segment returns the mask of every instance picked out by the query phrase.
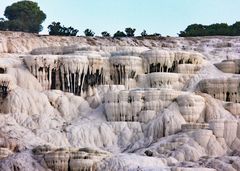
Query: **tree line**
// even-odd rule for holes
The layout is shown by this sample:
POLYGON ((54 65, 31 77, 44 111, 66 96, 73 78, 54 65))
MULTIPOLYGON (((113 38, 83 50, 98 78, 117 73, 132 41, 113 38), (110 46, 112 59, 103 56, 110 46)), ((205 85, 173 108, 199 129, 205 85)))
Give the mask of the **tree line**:
MULTIPOLYGON (((48 26, 49 34, 50 35, 55 35, 72 36, 76 36, 79 31, 80 30, 75 29, 71 27, 66 27, 59 22, 53 22, 48 26)), ((136 29, 134 28, 129 27, 124 29, 126 30, 124 31, 119 31, 119 30, 115 33, 113 35, 114 38, 125 37, 134 37, 136 29)), ((85 36, 89 37, 93 37, 95 36, 95 32, 90 29, 87 29, 83 32, 85 36)), ((102 31, 104 32, 101 32, 102 37, 111 37, 111 34, 106 31, 102 31)), ((147 34, 146 30, 145 29, 141 34, 141 36, 151 36, 147 34)), ((162 35, 156 33, 153 35, 158 36, 156 35, 160 36, 162 35)))
MULTIPOLYGON (((37 3, 28 0, 24 0, 12 4, 12 5, 6 7, 5 12, 4 10, 4 15, 6 19, 0 17, 0 30, 9 31, 20 31, 33 33, 37 33, 41 32, 43 28, 42 24, 45 20, 47 16, 40 8, 37 3)), ((208 25, 196 24, 192 24, 188 26, 184 31, 180 31, 179 36, 182 37, 208 36, 218 36, 216 35, 225 36, 240 36, 240 22, 237 22, 232 25, 229 25, 225 23, 219 23, 208 25)), ((52 22, 48 27, 49 35, 68 36, 76 36, 80 30, 74 28, 70 26, 66 27, 59 22, 52 22)), ((136 29, 129 27, 122 31, 119 30, 113 34, 112 37, 117 38, 122 37, 134 37, 136 29)), ((91 29, 87 29, 83 32, 85 36, 93 37, 96 34, 91 29)), ((141 36, 145 37, 154 36, 161 36, 161 34, 157 33, 152 34, 148 35, 146 30, 142 30, 141 36)), ((102 37, 111 37, 111 35, 111 34, 106 31, 101 32, 102 37)))
POLYGON ((218 23, 209 25, 195 24, 189 25, 185 30, 180 32, 179 36, 182 37, 188 37, 205 36, 240 36, 240 22, 237 22, 232 25, 229 25, 225 23, 218 23))

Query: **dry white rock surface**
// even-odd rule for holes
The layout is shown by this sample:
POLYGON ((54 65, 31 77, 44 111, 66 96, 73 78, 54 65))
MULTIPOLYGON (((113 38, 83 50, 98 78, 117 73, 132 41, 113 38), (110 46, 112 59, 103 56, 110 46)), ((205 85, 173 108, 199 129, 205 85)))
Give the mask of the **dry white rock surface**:
POLYGON ((107 170, 111 171, 130 170, 203 171, 240 170, 240 94, 239 37, 165 38, 144 39, 140 38, 109 39, 99 38, 45 36, 16 32, 0 32, 0 170, 13 171, 51 170, 58 171, 79 170, 84 171, 107 170))

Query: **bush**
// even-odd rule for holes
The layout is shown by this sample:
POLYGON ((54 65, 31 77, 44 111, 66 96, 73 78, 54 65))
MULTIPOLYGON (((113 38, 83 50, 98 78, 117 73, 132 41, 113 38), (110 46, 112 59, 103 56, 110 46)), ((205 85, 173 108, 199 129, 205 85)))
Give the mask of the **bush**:
POLYGON ((113 37, 115 38, 126 37, 126 34, 125 33, 121 31, 117 31, 114 35, 113 37))
POLYGON ((134 37, 134 32, 135 34, 136 29, 130 28, 131 27, 125 29, 125 30, 127 38, 128 37, 134 37))
POLYGON ((92 37, 96 34, 92 31, 93 30, 88 29, 87 28, 84 32, 85 36, 92 37))
POLYGON ((49 34, 49 35, 53 35, 68 36, 76 36, 78 32, 78 30, 73 28, 74 27, 67 27, 61 26, 61 23, 59 22, 51 22, 53 23, 48 26, 49 34))
POLYGON ((110 37, 110 34, 106 31, 105 31, 101 33, 102 35, 102 37, 110 37))

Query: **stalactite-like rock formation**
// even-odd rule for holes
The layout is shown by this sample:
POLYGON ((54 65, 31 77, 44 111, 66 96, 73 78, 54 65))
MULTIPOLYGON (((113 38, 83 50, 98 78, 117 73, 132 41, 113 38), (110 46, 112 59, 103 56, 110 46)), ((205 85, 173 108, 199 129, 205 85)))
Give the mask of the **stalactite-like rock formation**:
POLYGON ((62 171, 68 171, 68 164, 69 158, 69 154, 68 152, 61 149, 57 149, 57 150, 47 153, 44 156, 44 160, 45 160, 48 167, 49 168, 55 171, 59 170, 62 171))
POLYGON ((105 96, 105 110, 107 117, 108 121, 139 121, 146 122, 150 120, 149 118, 153 118, 155 114, 165 107, 166 107, 175 99, 181 94, 181 92, 170 89, 138 89, 140 90, 136 90, 126 91, 126 90, 118 92, 108 92, 105 96))
POLYGON ((228 102, 239 103, 240 103, 240 79, 236 77, 237 78, 219 79, 206 79, 199 82, 198 87, 201 92, 209 94, 213 97, 220 100, 228 102))
MULTIPOLYGON (((190 64, 194 66, 194 67, 200 64, 202 64, 203 60, 203 56, 201 54, 195 53, 171 51, 157 50, 150 50, 140 54, 143 56, 144 62, 144 69, 145 73, 160 72, 176 72, 182 69, 177 69, 180 68, 182 67, 178 65, 185 64, 190 64)), ((190 73, 195 72, 193 71, 198 69, 193 69, 190 67, 187 68, 191 68, 190 71, 185 71, 190 73)))
POLYGON ((109 59, 110 61, 111 67, 110 71, 112 72, 111 76, 114 84, 120 84, 124 85, 128 88, 132 88, 136 87, 136 82, 135 80, 138 74, 142 74, 143 73, 142 68, 142 60, 140 57, 134 56, 114 56, 109 59))
POLYGON ((30 70, 35 76, 39 81, 45 90, 52 89, 59 89, 67 92, 71 92, 77 95, 80 95, 90 87, 92 87, 98 84, 104 84, 106 80, 104 76, 106 71, 102 68, 105 66, 106 59, 99 56, 92 56, 66 55, 62 56, 52 55, 47 55, 43 56, 41 55, 39 56, 28 56, 24 57, 25 62, 30 70))
POLYGON ((45 90, 50 89, 59 89, 64 91, 73 93, 77 95, 88 96, 89 92, 92 92, 94 87, 101 85, 124 85, 128 89, 139 87, 145 88, 149 85, 153 88, 171 88, 181 90, 186 82, 190 79, 192 74, 199 70, 203 60, 200 54, 185 52, 154 50, 145 51, 141 48, 117 48, 103 47, 87 50, 83 48, 70 48, 65 52, 66 47, 63 47, 63 50, 58 50, 61 48, 54 48, 52 53, 48 48, 44 53, 44 49, 39 49, 31 53, 39 55, 24 56, 24 60, 32 74, 37 78, 45 90), (40 55, 41 51, 45 55, 40 55), (51 52, 51 54, 46 54, 51 52), (177 74, 178 72, 182 74, 177 74))

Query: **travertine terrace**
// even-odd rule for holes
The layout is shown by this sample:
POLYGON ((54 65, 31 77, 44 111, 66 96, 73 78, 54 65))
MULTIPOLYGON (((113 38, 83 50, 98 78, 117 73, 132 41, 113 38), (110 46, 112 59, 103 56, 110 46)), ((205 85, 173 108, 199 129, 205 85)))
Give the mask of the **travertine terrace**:
POLYGON ((205 37, 199 38, 145 37, 115 39, 109 38, 101 38, 42 36, 18 32, 0 32, 0 166, 0 170, 23 170, 84 171, 107 170, 111 171, 128 170, 154 170, 193 171, 197 170, 212 171, 228 170, 236 171, 240 170, 240 67, 240 37, 205 37))

